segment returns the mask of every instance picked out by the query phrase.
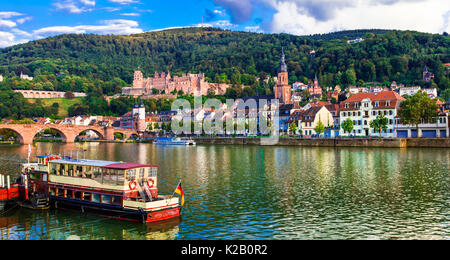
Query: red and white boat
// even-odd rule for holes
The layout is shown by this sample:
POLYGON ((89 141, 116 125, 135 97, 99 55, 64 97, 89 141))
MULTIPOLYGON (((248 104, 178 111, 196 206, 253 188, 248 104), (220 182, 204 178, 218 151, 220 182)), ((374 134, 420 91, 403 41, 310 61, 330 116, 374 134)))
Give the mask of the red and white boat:
POLYGON ((7 175, 0 174, 0 211, 1 211, 8 208, 8 207, 13 205, 18 201, 19 197, 19 185, 17 184, 11 184, 10 176, 5 176, 7 175))
POLYGON ((147 223, 180 217, 182 206, 178 197, 158 194, 157 181, 157 166, 134 163, 79 159, 49 155, 38 156, 38 162, 23 164, 22 184, 26 187, 25 196, 28 200, 34 195, 44 195, 49 198, 50 204, 56 208, 62 208, 73 209, 88 213, 92 213, 111 218, 147 223))

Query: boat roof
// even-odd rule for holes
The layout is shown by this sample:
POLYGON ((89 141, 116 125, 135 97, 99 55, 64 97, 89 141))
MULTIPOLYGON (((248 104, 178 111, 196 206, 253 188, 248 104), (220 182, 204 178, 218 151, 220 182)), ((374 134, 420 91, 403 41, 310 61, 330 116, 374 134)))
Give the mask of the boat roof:
POLYGON ((58 159, 56 160, 52 160, 51 163, 71 164, 78 165, 92 166, 101 167, 108 165, 120 163, 121 162, 107 161, 96 160, 78 159, 58 159))
POLYGON ((126 170, 138 168, 151 167, 158 167, 155 165, 151 165, 135 163, 116 163, 114 164, 106 165, 101 168, 113 169, 126 170))
POLYGON ((151 167, 158 167, 155 165, 151 165, 135 163, 127 163, 123 162, 107 161, 96 160, 78 159, 70 159, 64 158, 66 159, 62 159, 52 160, 51 163, 71 164, 78 165, 100 167, 108 169, 112 169, 125 170, 138 168, 151 167))
POLYGON ((38 155, 37 158, 45 158, 53 156, 57 156, 58 155, 49 154, 47 155, 38 155))

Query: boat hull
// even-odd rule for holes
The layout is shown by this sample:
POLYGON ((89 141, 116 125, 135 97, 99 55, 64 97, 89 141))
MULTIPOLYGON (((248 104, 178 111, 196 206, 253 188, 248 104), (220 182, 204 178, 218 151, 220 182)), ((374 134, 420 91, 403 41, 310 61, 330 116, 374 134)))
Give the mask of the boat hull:
POLYGON ((0 211, 3 210, 5 210, 12 206, 16 204, 19 198, 19 188, 16 184, 9 188, 11 189, 1 188, 0 189, 0 211))
POLYGON ((123 208, 122 206, 116 205, 111 205, 70 199, 53 196, 50 196, 50 202, 53 207, 60 209, 65 209, 79 211, 84 213, 96 215, 113 219, 144 223, 148 223, 157 222, 180 217, 181 211, 181 206, 169 207, 160 209, 153 211, 135 210, 123 208))

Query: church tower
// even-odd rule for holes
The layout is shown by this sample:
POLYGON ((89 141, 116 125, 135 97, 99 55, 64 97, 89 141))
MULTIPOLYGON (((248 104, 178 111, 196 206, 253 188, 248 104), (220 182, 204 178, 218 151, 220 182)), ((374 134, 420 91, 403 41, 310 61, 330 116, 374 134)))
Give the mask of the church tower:
POLYGON ((277 83, 274 87, 274 90, 275 98, 278 99, 281 104, 291 104, 291 87, 289 84, 287 68, 287 66, 285 62, 285 58, 284 49, 282 49, 282 54, 278 72, 278 79, 277 83))

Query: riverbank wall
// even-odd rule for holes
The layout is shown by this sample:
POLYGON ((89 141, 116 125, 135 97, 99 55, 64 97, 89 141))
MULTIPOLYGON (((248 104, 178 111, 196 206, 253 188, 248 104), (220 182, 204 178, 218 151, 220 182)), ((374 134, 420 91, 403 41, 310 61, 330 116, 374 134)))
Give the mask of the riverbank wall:
POLYGON ((375 147, 398 148, 416 147, 427 148, 450 148, 450 138, 345 138, 325 139, 303 138, 305 139, 297 138, 289 138, 283 137, 279 138, 277 142, 270 142, 268 138, 222 138, 218 137, 210 138, 200 137, 202 138, 194 138, 197 144, 202 145, 268 145, 291 146, 327 147, 375 147))

